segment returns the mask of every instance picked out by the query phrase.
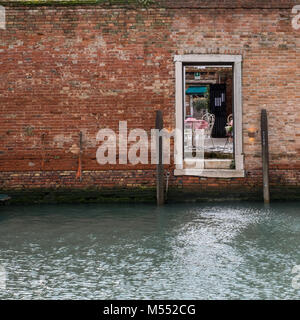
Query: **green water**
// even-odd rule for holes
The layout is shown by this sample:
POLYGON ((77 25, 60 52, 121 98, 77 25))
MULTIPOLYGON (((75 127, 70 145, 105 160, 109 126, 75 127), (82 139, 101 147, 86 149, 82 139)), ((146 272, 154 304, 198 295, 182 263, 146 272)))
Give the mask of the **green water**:
POLYGON ((0 284, 0 299, 300 299, 300 281, 293 281, 299 284, 299 289, 292 286, 292 280, 298 274, 292 274, 293 267, 300 264, 300 203, 274 203, 269 209, 260 203, 229 203, 186 205, 168 205, 161 209, 151 206, 137 205, 72 205, 13 207, 0 206, 0 265, 2 269, 2 285, 0 284))

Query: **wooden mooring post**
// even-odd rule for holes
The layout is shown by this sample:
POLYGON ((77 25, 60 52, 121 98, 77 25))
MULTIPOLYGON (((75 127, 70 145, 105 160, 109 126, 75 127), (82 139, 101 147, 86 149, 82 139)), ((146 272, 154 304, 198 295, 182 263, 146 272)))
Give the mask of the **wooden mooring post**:
POLYGON ((264 202, 266 203, 270 203, 270 199, 269 180, 269 154, 268 133, 268 122, 267 113, 266 109, 262 109, 261 112, 261 132, 262 154, 262 158, 263 180, 263 190, 264 202))
MULTIPOLYGON (((157 197, 157 205, 160 206, 164 205, 164 174, 163 161, 162 140, 162 136, 159 136, 158 140, 158 146, 156 146, 156 153, 158 157, 158 159, 156 171, 156 185, 157 191, 156 189, 157 197)), ((163 116, 162 111, 158 110, 156 112, 156 123, 155 128, 159 130, 163 130, 163 116)))

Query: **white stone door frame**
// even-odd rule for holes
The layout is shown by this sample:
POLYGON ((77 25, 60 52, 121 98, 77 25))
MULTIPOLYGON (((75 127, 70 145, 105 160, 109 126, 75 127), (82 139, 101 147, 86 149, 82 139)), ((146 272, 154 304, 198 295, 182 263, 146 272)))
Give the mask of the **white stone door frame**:
POLYGON ((242 120, 242 55, 206 54, 189 54, 187 55, 175 55, 174 59, 175 63, 176 91, 175 90, 176 110, 176 128, 181 133, 181 137, 177 136, 175 140, 176 156, 177 159, 176 164, 175 175, 190 175, 208 177, 244 177, 244 166, 243 143, 242 120), (184 81, 183 66, 187 63, 204 63, 232 63, 233 67, 233 95, 234 129, 235 159, 235 169, 207 169, 201 170, 184 168, 183 153, 183 140, 182 136, 184 128, 183 127, 183 103, 185 103, 184 98, 184 81))

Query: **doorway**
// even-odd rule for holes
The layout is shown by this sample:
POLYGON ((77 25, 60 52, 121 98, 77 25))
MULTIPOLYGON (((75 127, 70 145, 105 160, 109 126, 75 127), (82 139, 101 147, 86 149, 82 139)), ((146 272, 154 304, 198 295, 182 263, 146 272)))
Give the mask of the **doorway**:
MULTIPOLYGON (((184 120, 184 155, 185 159, 191 158, 195 149, 195 141, 197 141, 197 133, 196 129, 204 129, 204 159, 227 159, 229 160, 234 158, 234 138, 233 121, 234 117, 233 110, 233 68, 232 64, 224 65, 206 65, 188 64, 184 66, 184 104, 183 108, 184 120)), ((230 166, 232 162, 228 161, 225 163, 230 166)))

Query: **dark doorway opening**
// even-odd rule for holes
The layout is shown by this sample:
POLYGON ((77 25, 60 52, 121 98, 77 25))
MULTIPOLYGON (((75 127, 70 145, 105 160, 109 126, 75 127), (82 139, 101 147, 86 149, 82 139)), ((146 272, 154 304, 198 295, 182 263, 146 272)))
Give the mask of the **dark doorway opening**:
POLYGON ((211 84, 210 87, 210 109, 211 113, 215 115, 215 122, 212 133, 212 137, 217 138, 222 138, 226 137, 226 132, 225 128, 227 121, 227 116, 226 89, 226 84, 211 84))

